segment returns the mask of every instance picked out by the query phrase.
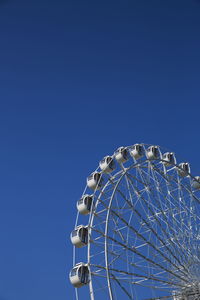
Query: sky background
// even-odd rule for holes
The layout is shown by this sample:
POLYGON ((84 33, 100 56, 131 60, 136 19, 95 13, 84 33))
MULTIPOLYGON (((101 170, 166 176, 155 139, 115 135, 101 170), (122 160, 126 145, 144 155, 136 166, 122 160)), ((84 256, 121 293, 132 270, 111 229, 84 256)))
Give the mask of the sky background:
MULTIPOLYGON (((72 0, 58 1, 32 0, 0 0, 0 204, 0 300, 74 300, 74 292, 68 280, 68 272, 72 265, 72 250, 69 235, 75 223, 76 211, 76 202, 84 190, 87 175, 93 171, 102 157, 107 154, 112 154, 117 147, 141 142, 160 145, 175 152, 179 161, 183 160, 190 161, 193 175, 200 175, 200 49, 200 0, 170 0, 166 1, 154 0, 92 1, 72 0)), ((90 299, 86 294, 83 299, 90 299)))

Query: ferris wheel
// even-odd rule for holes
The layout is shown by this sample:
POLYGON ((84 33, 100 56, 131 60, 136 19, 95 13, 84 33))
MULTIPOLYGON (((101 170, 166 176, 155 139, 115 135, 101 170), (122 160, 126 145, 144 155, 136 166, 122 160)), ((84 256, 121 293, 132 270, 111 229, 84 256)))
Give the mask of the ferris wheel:
POLYGON ((192 177, 189 162, 176 163, 175 153, 163 151, 159 146, 142 144, 135 144, 131 146, 118 148, 113 155, 105 156, 100 162, 98 167, 87 179, 86 188, 77 203, 77 216, 74 229, 71 234, 71 241, 74 246, 73 255, 73 266, 69 275, 70 281, 75 288, 75 299, 108 300, 115 300, 132 299, 136 300, 149 299, 200 300, 200 176, 192 177))

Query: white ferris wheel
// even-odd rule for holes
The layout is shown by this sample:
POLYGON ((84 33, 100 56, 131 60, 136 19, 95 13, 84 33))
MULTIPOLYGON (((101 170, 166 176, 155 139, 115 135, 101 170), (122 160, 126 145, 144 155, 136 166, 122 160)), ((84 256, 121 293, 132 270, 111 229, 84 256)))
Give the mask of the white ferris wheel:
POLYGON ((104 157, 100 162, 98 167, 87 179, 87 185, 77 205, 78 211, 74 229, 71 234, 71 241, 74 246, 73 257, 73 266, 69 276, 71 283, 75 288, 76 300, 89 299, 94 300, 152 299, 200 300, 200 176, 193 177, 190 172, 190 165, 186 162, 177 163, 174 152, 165 152, 159 146, 136 144, 131 146, 118 148, 113 155, 104 157), (84 295, 88 295, 86 299, 84 295))

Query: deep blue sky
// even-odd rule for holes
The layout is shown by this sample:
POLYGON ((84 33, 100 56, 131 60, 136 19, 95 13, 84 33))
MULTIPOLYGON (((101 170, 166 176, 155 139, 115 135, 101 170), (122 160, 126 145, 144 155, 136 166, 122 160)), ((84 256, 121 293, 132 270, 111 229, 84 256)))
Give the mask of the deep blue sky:
POLYGON ((68 281, 68 272, 72 263, 72 248, 68 238, 75 221, 76 211, 75 203, 83 191, 86 176, 96 167, 99 160, 106 154, 110 154, 119 146, 132 144, 136 142, 155 143, 175 151, 180 159, 190 160, 194 176, 200 173, 200 141, 199 137, 200 91, 200 0, 170 0, 166 1, 154 0, 92 1, 74 0, 58 1, 32 0, 0 0, 0 199, 1 203, 0 214, 1 241, 0 252, 0 300, 74 300, 73 290, 68 281))

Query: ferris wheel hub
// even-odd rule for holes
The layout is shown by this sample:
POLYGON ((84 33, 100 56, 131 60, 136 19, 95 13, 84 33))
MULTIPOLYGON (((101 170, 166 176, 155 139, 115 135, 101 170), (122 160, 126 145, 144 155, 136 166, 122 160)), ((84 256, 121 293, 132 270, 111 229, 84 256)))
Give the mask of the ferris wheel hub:
POLYGON ((189 285, 185 287, 180 291, 174 293, 174 299, 172 300, 199 300, 200 298, 200 283, 197 283, 189 285))

